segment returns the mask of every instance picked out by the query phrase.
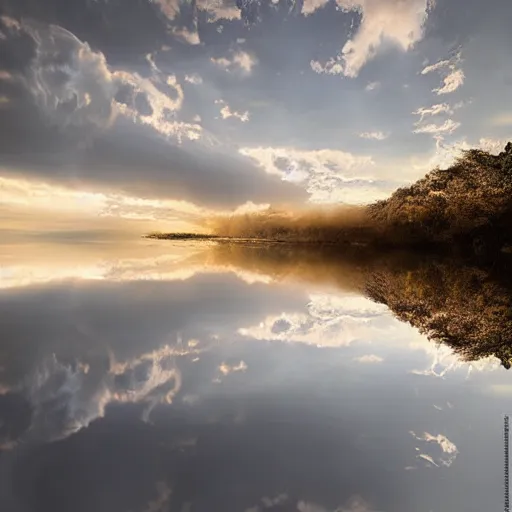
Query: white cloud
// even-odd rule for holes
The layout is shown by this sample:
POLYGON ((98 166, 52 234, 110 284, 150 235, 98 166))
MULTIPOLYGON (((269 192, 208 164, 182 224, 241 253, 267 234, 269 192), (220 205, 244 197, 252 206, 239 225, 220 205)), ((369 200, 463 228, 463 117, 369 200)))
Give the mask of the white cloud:
POLYGON ((297 510, 300 512, 329 512, 328 509, 327 509, 322 506, 315 503, 303 501, 299 501, 297 504, 297 510))
POLYGON ((455 91, 464 84, 465 77, 464 72, 460 69, 456 68, 462 60, 460 52, 453 57, 447 60, 443 60, 431 65, 425 67, 420 73, 424 75, 433 72, 446 72, 446 75, 443 79, 443 85, 440 87, 432 90, 438 95, 451 93, 455 91))
POLYGON ((238 51, 240 52, 236 52, 233 58, 233 62, 246 72, 249 73, 251 72, 253 67, 257 62, 255 58, 246 52, 242 51, 238 51))
POLYGON ((451 119, 447 119, 443 124, 439 125, 434 123, 421 126, 417 127, 413 132, 419 134, 423 133, 430 134, 450 134, 452 133, 461 126, 461 122, 456 122, 451 119))
MULTIPOLYGON (((222 19, 230 20, 241 19, 241 12, 234 3, 226 2, 222 0, 197 0, 197 9, 207 13, 207 21, 213 23, 222 19)), ((180 0, 150 0, 150 3, 157 4, 164 16, 170 21, 174 21, 180 13, 180 0)), ((194 22, 197 22, 197 18, 195 18, 194 22)))
POLYGON ((158 5, 162 12, 168 19, 172 21, 177 17, 180 12, 180 0, 150 0, 150 2, 158 5))
POLYGON ((329 0, 304 0, 302 8, 302 11, 301 11, 304 16, 307 16, 313 13, 317 10, 327 5, 328 1, 329 0))
POLYGON ((469 362, 462 361, 452 348, 443 344, 438 345, 420 336, 417 341, 409 343, 409 348, 413 350, 421 350, 426 354, 430 362, 424 370, 414 369, 408 373, 423 376, 433 377, 443 379, 448 375, 457 372, 465 373, 467 379, 473 371, 483 372, 494 371, 500 369, 500 363, 498 359, 492 356, 476 361, 469 362))
MULTIPOLYGON (((319 293, 311 294, 306 313, 289 313, 277 315, 271 315, 262 320, 259 324, 240 329, 239 333, 247 337, 260 340, 277 340, 275 341, 302 343, 318 347, 337 347, 348 346, 355 341, 375 339, 382 332, 379 327, 379 322, 383 321, 389 330, 389 324, 385 322, 386 317, 394 322, 386 307, 372 302, 364 297, 349 293, 341 293, 335 294, 319 293)), ((407 330, 407 326, 402 327, 407 330)))
POLYGON ((18 31, 22 29, 22 25, 16 20, 15 19, 8 16, 0 16, 0 20, 1 20, 3 25, 11 30, 15 30, 18 31))
POLYGON ((382 186, 376 184, 375 171, 375 163, 371 156, 354 154, 337 150, 324 149, 320 150, 304 151, 291 148, 275 148, 269 147, 249 148, 245 147, 239 150, 241 154, 253 158, 266 172, 280 176, 283 180, 301 184, 305 187, 310 194, 310 201, 316 203, 344 202, 349 203, 363 203, 383 198, 388 194, 389 190, 383 190, 382 186))
MULTIPOLYGON (((385 42, 391 42, 403 51, 408 51, 423 37, 425 21, 433 4, 427 0, 337 0, 338 6, 345 11, 360 11, 362 16, 361 22, 354 37, 348 40, 343 47, 339 56, 322 65, 317 61, 311 61, 311 68, 318 73, 337 74, 342 74, 348 77, 356 77, 367 62, 373 59, 385 42)), ((328 2, 320 0, 305 0, 302 12, 307 15, 324 6, 328 2)))
POLYGON ((168 507, 168 503, 172 493, 172 489, 164 482, 157 482, 156 486, 157 492, 157 497, 153 500, 149 502, 143 512, 164 512, 168 507))
POLYGON ((30 69, 24 81, 26 85, 31 91, 39 108, 49 119, 58 121, 62 126, 71 125, 85 127, 90 130, 105 129, 115 120, 115 111, 112 107, 112 101, 117 88, 103 53, 93 51, 88 44, 81 41, 68 31, 55 25, 43 27, 27 22, 20 27, 34 39, 37 49, 30 65, 30 69), (64 62, 59 62, 55 56, 62 47, 69 48, 69 58, 64 62), (73 105, 73 108, 61 108, 65 106, 73 105))
POLYGON ((455 444, 449 440, 446 436, 439 434, 435 436, 427 432, 419 436, 412 431, 409 433, 417 440, 429 443, 433 443, 437 444, 441 451, 441 454, 435 455, 421 453, 416 456, 425 460, 437 467, 445 466, 446 467, 450 467, 455 460, 459 452, 455 444))
POLYGON ((365 90, 369 92, 370 91, 380 88, 381 84, 379 81, 373 81, 375 82, 370 82, 365 86, 365 90))
POLYGON ((221 110, 220 113, 223 119, 226 119, 232 117, 239 119, 242 122, 247 122, 249 119, 249 115, 248 111, 246 111, 242 113, 240 113, 236 111, 231 111, 229 106, 225 105, 221 110))
POLYGON ((223 375, 227 375, 234 372, 242 372, 246 371, 248 367, 246 363, 243 361, 241 361, 235 365, 231 365, 225 362, 224 362, 220 365, 218 369, 223 375))
POLYGON ((185 138, 192 140, 198 139, 201 135, 201 126, 182 122, 177 119, 176 113, 181 109, 184 97, 183 91, 175 76, 162 73, 155 64, 151 54, 146 57, 151 66, 152 76, 143 79, 139 74, 121 70, 111 70, 103 54, 92 50, 88 45, 66 30, 57 26, 42 27, 27 22, 21 27, 34 38, 37 46, 37 52, 24 81, 31 91, 40 110, 52 121, 58 121, 61 126, 73 125, 85 128, 92 133, 109 128, 119 114, 127 116, 135 122, 148 125, 163 135, 176 137, 179 141, 185 138), (130 86, 133 93, 132 103, 121 103, 114 100, 120 87, 130 86), (134 102, 137 95, 145 99, 151 111, 141 112, 136 108, 134 102), (63 47, 70 48, 69 59, 64 63, 55 60, 58 50, 63 47), (61 108, 70 105, 74 108, 61 108))
POLYGON ((187 355, 178 349, 167 346, 126 362, 117 362, 112 358, 109 368, 104 371, 103 375, 98 375, 98 371, 90 371, 89 365, 80 363, 72 365, 59 361, 54 355, 38 367, 33 374, 20 383, 16 390, 24 395, 32 407, 33 413, 31 426, 26 435, 37 439, 52 440, 64 438, 87 426, 95 419, 104 415, 107 405, 114 402, 146 404, 142 417, 145 421, 152 410, 158 403, 171 403, 181 387, 181 375, 174 362, 175 355, 187 355), (135 370, 140 367, 144 368, 143 379, 134 376, 135 370), (123 375, 126 379, 118 379, 123 375))
POLYGON ((381 131, 374 131, 372 132, 363 132, 359 134, 359 137, 366 139, 370 139, 382 141, 389 137, 389 133, 385 133, 381 131))
POLYGON ((182 107, 184 96, 183 90, 174 75, 162 76, 157 75, 150 78, 143 78, 137 73, 131 73, 124 71, 116 71, 113 75, 120 85, 127 84, 131 86, 135 92, 144 94, 151 108, 151 113, 141 113, 132 105, 117 102, 117 109, 126 116, 131 118, 136 122, 150 126, 161 134, 167 136, 175 136, 179 142, 183 139, 196 140, 201 137, 202 129, 200 125, 183 122, 178 120, 177 113, 182 107), (164 87, 173 91, 173 96, 161 92, 164 87))
POLYGON ((371 364, 380 363, 384 361, 382 357, 372 354, 368 355, 364 355, 359 357, 354 358, 354 361, 365 364, 371 364))
POLYGON ((321 64, 319 61, 311 60, 310 65, 312 70, 319 74, 325 74, 334 75, 343 74, 343 66, 339 59, 330 58, 325 64, 321 64))
POLYGON ((422 155, 418 158, 410 158, 409 163, 410 167, 416 175, 420 176, 430 171, 435 167, 446 168, 453 164, 457 157, 461 156, 462 150, 479 149, 489 151, 494 154, 499 153, 504 147, 508 139, 501 139, 481 138, 478 140, 469 141, 464 137, 452 143, 448 144, 444 142, 441 135, 436 134, 436 149, 430 154, 422 155))
POLYGON ((185 81, 192 84, 197 85, 199 85, 203 83, 203 80, 201 76, 196 73, 192 73, 194 74, 189 74, 185 75, 185 81))
POLYGON ((423 37, 424 26, 431 4, 426 0, 337 0, 337 4, 343 9, 349 11, 360 10, 362 17, 361 22, 354 37, 348 40, 342 48, 340 58, 343 62, 343 74, 348 77, 356 77, 367 62, 373 59, 385 42, 390 42, 403 51, 408 51, 423 37))
POLYGON ((223 100, 216 100, 215 103, 223 105, 220 111, 220 116, 221 114, 222 119, 234 118, 240 120, 241 122, 245 122, 249 121, 249 111, 241 112, 231 110, 230 106, 223 100))
POLYGON ((449 60, 443 60, 434 64, 426 66, 420 73, 424 75, 433 72, 438 71, 446 67, 448 67, 453 63, 449 60))
POLYGON ((268 509, 268 508, 272 508, 283 504, 288 500, 288 496, 286 493, 282 493, 273 497, 269 497, 265 496, 261 498, 261 501, 264 507, 268 509))
POLYGON ((201 43, 199 35, 197 28, 197 23, 195 23, 194 29, 192 32, 185 27, 173 27, 172 31, 175 37, 176 37, 182 41, 191 45, 198 45, 201 43))
POLYGON ((225 57, 217 58, 210 58, 211 62, 223 69, 229 72, 237 69, 243 73, 247 75, 251 73, 253 68, 258 62, 256 58, 248 53, 244 51, 235 51, 229 58, 225 57))
POLYGON ((202 11, 206 12, 208 16, 208 22, 213 23, 222 19, 229 20, 234 20, 241 19, 241 10, 236 6, 235 2, 232 2, 220 0, 197 0, 197 8, 202 11))
POLYGON ((445 113, 445 114, 452 115, 454 111, 452 107, 446 103, 436 104, 429 107, 421 107, 412 113, 415 115, 419 115, 420 119, 417 122, 418 125, 423 120, 425 116, 433 116, 445 113))
POLYGON ((448 76, 446 76, 443 81, 443 86, 432 90, 439 95, 451 93, 457 90, 461 86, 463 85, 465 77, 464 72, 460 69, 452 71, 448 76))

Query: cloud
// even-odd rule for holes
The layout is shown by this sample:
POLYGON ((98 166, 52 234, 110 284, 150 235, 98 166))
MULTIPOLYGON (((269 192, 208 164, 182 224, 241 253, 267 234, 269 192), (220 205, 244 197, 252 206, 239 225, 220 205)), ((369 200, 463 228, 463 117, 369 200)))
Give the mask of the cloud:
POLYGON ((371 364, 380 363, 384 361, 382 357, 372 354, 368 355, 364 355, 359 357, 354 358, 355 361, 360 363, 367 364, 371 364))
POLYGON ((197 5, 198 9, 207 13, 209 23, 214 23, 220 20, 240 20, 242 12, 240 8, 239 9, 234 1, 226 0, 198 0, 197 5))
POLYGON ((50 441, 64 438, 86 427, 95 419, 104 415, 107 405, 114 402, 144 403, 143 419, 147 419, 149 414, 157 403, 171 403, 174 396, 181 388, 181 375, 173 362, 174 352, 168 345, 163 348, 122 364, 111 361, 110 366, 104 371, 92 364, 77 362, 71 364, 59 361, 55 356, 51 356, 37 367, 33 375, 27 376, 13 391, 20 393, 30 404, 33 411, 30 430, 27 431, 25 440, 50 441))
POLYGON ((446 143, 440 134, 435 134, 436 145, 435 149, 429 156, 416 160, 411 158, 411 166, 419 175, 424 174, 436 167, 446 168, 452 165, 457 158, 461 156, 463 150, 476 149, 481 149, 496 154, 502 151, 509 139, 500 139, 482 138, 474 140, 468 140, 467 137, 463 137, 451 143, 446 143))
POLYGON ((180 143, 184 138, 190 140, 196 140, 200 138, 202 133, 202 127, 197 124, 193 124, 180 121, 176 118, 176 114, 182 107, 184 96, 182 87, 177 81, 174 75, 167 76, 164 81, 159 81, 143 78, 136 73, 117 71, 114 75, 119 82, 119 87, 128 86, 131 90, 131 99, 130 103, 116 102, 117 107, 122 114, 136 122, 149 126, 162 135, 175 138, 180 143), (138 99, 144 101, 147 107, 143 110, 137 102, 138 99), (167 94, 161 91, 167 89, 167 94))
POLYGON ((388 41, 403 51, 409 51, 423 36, 425 23, 431 4, 426 0, 337 0, 337 4, 343 9, 350 11, 360 11, 361 20, 355 35, 346 42, 339 57, 342 62, 343 72, 345 76, 353 78, 358 76, 361 69, 378 54, 379 50, 388 41))
POLYGON ((236 70, 240 71, 245 75, 251 74, 253 68, 258 62, 254 56, 244 51, 233 51, 229 57, 211 58, 212 63, 228 72, 236 70))
MULTIPOLYGON (((197 10, 207 13, 207 22, 214 23, 220 20, 235 20, 241 18, 241 10, 237 7, 235 3, 228 0, 198 0, 196 4, 197 10)), ((181 9, 180 0, 148 0, 152 3, 157 4, 164 15, 169 21, 175 21, 182 14, 181 9)), ((194 12, 194 20, 197 24, 197 14, 194 12)), ((185 11, 187 10, 185 6, 185 11)))
POLYGON ((185 81, 194 85, 199 85, 203 83, 203 80, 201 76, 196 73, 192 73, 194 74, 189 74, 185 75, 185 81))
POLYGON ((303 501, 299 501, 297 504, 297 510, 300 512, 329 512, 328 509, 327 509, 322 506, 315 503, 303 501))
POLYGON ((452 61, 448 60, 443 60, 438 62, 431 65, 427 65, 421 72, 422 75, 441 70, 445 68, 445 67, 449 67, 452 63, 452 61))
POLYGON ((429 107, 421 107, 412 113, 415 115, 419 115, 420 119, 417 122, 417 124, 423 121, 424 117, 429 116, 433 116, 445 113, 451 115, 452 115, 454 111, 452 107, 446 103, 436 104, 429 107))
MULTIPOLYGON (((124 282, 118 279, 127 268, 115 269, 115 259, 127 265, 131 262, 110 255, 110 274, 105 281, 73 282, 71 291, 68 283, 57 282, 51 285, 21 288, 0 294, 3 312, 10 311, 9 341, 3 348, 12 355, 13 364, 1 371, 0 388, 17 396, 32 412, 31 428, 20 434, 22 441, 41 441, 63 438, 89 425, 94 419, 104 416, 109 404, 139 404, 143 419, 147 419, 156 405, 172 403, 181 387, 180 359, 191 361, 210 346, 213 334, 234 333, 239 326, 250 323, 272 311, 296 309, 304 302, 302 294, 289 295, 289 291, 272 289, 261 284, 253 284, 248 294, 247 284, 229 274, 198 275, 187 280, 165 280, 145 281, 145 274, 162 272, 163 261, 146 262, 146 268, 132 264, 133 270, 139 277, 136 281, 124 282), (20 338, 38 347, 22 358, 26 348, 19 345, 20 338), (22 311, 32 311, 30 325, 23 321, 22 311), (78 341, 72 347, 64 341, 70 339, 78 341), (70 302, 70 291, 75 298, 70 302)), ((228 362, 217 371, 244 372, 248 365, 241 359, 228 362)), ((217 367, 215 363, 210 367, 211 375, 215 374, 217 367)), ((139 248, 131 241, 130 251, 139 248)), ((100 252, 105 263, 104 246, 100 252)))
POLYGON ((450 467, 455 460, 459 452, 455 444, 450 441, 446 436, 439 434, 435 436, 427 432, 422 435, 418 435, 411 431, 410 434, 417 440, 429 443, 436 443, 441 452, 439 455, 432 455, 420 453, 416 457, 426 460, 437 467, 450 467))
POLYGON ((154 500, 150 501, 147 506, 142 512, 163 512, 168 509, 167 505, 170 499, 172 492, 172 490, 166 482, 161 481, 156 483, 157 496, 154 500))
POLYGON ((22 27, 21 26, 20 22, 15 19, 8 16, 0 16, 0 20, 4 26, 8 29, 15 31, 20 31, 22 27))
POLYGON ((173 27, 172 33, 178 40, 186 43, 192 45, 197 45, 201 44, 200 37, 197 28, 197 24, 195 24, 194 30, 190 30, 185 27, 173 27))
POLYGON ((446 76, 443 81, 443 86, 432 90, 439 95, 451 93, 455 91, 463 85, 465 77, 464 72, 460 69, 452 71, 448 76, 446 76))
POLYGON ((384 140, 389 137, 389 133, 385 133, 381 131, 375 131, 371 132, 363 132, 359 134, 359 137, 366 139, 377 140, 381 141, 384 140))
MULTIPOLYGON (((0 126, 9 127, 0 141, 4 175, 35 179, 63 186, 74 186, 94 192, 115 193, 147 199, 176 198, 219 209, 236 207, 251 200, 257 203, 282 203, 302 201, 308 195, 294 184, 284 182, 261 171, 247 158, 233 152, 229 146, 223 147, 196 122, 183 121, 180 117, 185 99, 183 89, 176 75, 166 73, 150 59, 151 74, 145 75, 110 66, 101 52, 94 51, 68 31, 55 26, 28 23, 19 26, 26 49, 26 63, 12 58, 19 51, 19 35, 8 33, 14 54, 4 53, 12 62, 18 62, 18 68, 6 68, 5 72, 15 77, 20 86, 15 89, 17 96, 9 109, 0 108, 0 126)), ((250 69, 250 62, 242 55, 233 55, 233 66, 250 69)))
POLYGON ((318 10, 324 7, 328 4, 328 0, 304 0, 302 5, 302 9, 301 12, 304 16, 308 16, 318 10))
POLYGON ((246 371, 248 367, 246 363, 244 361, 240 361, 239 363, 233 365, 227 364, 229 363, 224 362, 220 365, 218 369, 223 375, 227 375, 231 373, 238 372, 244 372, 246 371))
POLYGON ((375 81, 373 82, 369 82, 365 87, 365 91, 369 92, 370 91, 380 88, 381 84, 379 81, 375 81))
POLYGON ((461 126, 461 122, 456 122, 451 119, 447 119, 443 124, 439 125, 434 123, 421 126, 418 127, 412 132, 418 134, 424 133, 429 134, 443 134, 447 133, 450 134, 452 133, 461 126))
POLYGON ((286 493, 282 493, 272 497, 263 496, 261 500, 265 508, 272 508, 283 504, 288 500, 288 496, 286 493))
POLYGON ((116 91, 114 78, 102 53, 92 51, 88 44, 81 41, 68 31, 57 26, 40 27, 36 24, 27 22, 22 25, 23 30, 32 38, 35 44, 35 55, 23 80, 35 103, 47 120, 62 127, 70 125, 86 128, 90 131, 109 127, 115 118, 115 110, 111 102, 116 91))
POLYGON ((465 79, 465 75, 462 69, 456 69, 462 60, 460 52, 448 60, 443 60, 431 65, 425 67, 420 73, 423 75, 433 72, 442 72, 447 71, 446 75, 443 79, 443 85, 438 88, 434 88, 432 91, 439 95, 448 94, 453 92, 463 85, 465 79))
POLYGON ((180 0, 149 0, 150 2, 158 5, 164 15, 171 21, 175 19, 180 13, 180 0))
POLYGON ((312 60, 310 62, 311 69, 317 73, 320 74, 338 75, 338 74, 342 75, 344 73, 343 69, 344 69, 342 64, 339 59, 335 59, 331 58, 327 62, 323 64, 318 61, 312 60))
POLYGON ((308 151, 289 148, 276 148, 268 147, 250 148, 244 147, 239 150, 241 154, 253 158, 267 173, 278 176, 285 181, 301 184, 310 195, 310 201, 316 203, 345 202, 354 204, 368 202, 378 197, 383 198, 387 192, 385 184, 375 178, 375 163, 372 157, 367 155, 357 155, 347 152, 327 149, 308 151))
POLYGON ((388 313, 382 305, 375 305, 368 299, 350 293, 340 294, 311 293, 306 313, 285 314, 268 316, 257 325, 241 328, 238 332, 245 337, 262 340, 277 340, 289 342, 302 343, 319 347, 335 347, 350 346, 355 340, 370 339, 378 327, 370 325, 372 321, 382 320, 388 313))
POLYGON ((243 112, 239 112, 231 110, 230 106, 223 100, 216 100, 215 103, 222 105, 220 112, 222 119, 234 118, 240 121, 245 123, 245 122, 249 121, 249 112, 247 111, 243 112))

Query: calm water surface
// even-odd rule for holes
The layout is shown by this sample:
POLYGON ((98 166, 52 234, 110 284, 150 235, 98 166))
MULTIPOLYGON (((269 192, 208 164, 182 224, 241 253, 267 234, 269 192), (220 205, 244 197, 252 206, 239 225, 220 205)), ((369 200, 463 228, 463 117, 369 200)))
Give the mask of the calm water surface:
MULTIPOLYGON (((19 512, 232 512, 294 511, 307 512, 427 512, 503 510, 503 414, 511 411, 512 387, 509 374, 493 356, 466 363, 445 344, 435 344, 365 292, 369 277, 363 260, 278 252, 272 248, 220 249, 212 245, 141 240, 125 243, 49 244, 18 242, 1 246, 0 258, 0 510, 19 512)), ((398 290, 407 286, 394 280, 398 290)))

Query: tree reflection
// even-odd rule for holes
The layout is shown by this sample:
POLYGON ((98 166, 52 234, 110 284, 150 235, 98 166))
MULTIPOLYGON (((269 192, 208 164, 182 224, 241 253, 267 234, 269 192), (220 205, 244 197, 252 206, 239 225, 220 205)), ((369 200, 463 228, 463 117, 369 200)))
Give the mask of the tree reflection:
POLYGON ((432 341, 450 346, 463 360, 472 361, 493 355, 501 360, 503 366, 508 369, 512 362, 512 282, 510 270, 511 261, 505 254, 489 265, 478 264, 473 261, 437 254, 421 254, 410 252, 376 252, 364 247, 320 248, 282 244, 230 244, 212 246, 209 256, 209 264, 237 267, 244 270, 268 275, 277 280, 294 280, 335 287, 347 291, 358 291, 375 301, 386 305, 399 320, 409 323, 432 341))

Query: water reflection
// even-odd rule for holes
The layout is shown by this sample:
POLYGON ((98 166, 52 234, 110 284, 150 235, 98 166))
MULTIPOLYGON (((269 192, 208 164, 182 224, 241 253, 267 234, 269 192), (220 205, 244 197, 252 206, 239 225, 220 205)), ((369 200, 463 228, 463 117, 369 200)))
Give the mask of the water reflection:
POLYGON ((502 417, 512 392, 507 373, 495 357, 509 336, 510 289, 505 262, 488 269, 447 259, 396 254, 375 256, 360 249, 339 251, 281 246, 234 246, 140 241, 126 246, 103 244, 71 252, 66 244, 54 247, 55 260, 35 257, 29 246, 11 247, 0 255, 3 285, 0 294, 0 439, 0 509, 11 511, 260 511, 342 512, 459 510, 476 511, 498 509, 502 502, 502 417))

